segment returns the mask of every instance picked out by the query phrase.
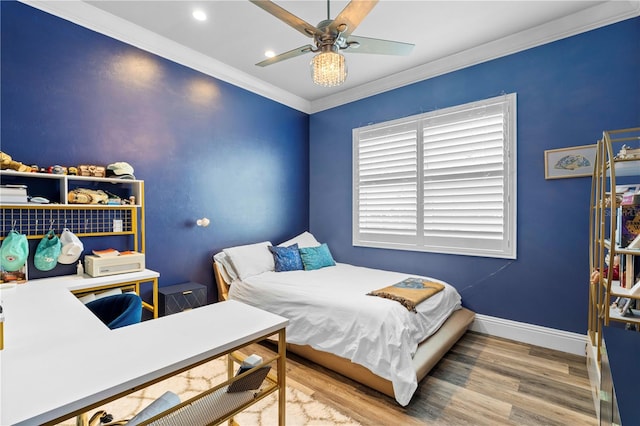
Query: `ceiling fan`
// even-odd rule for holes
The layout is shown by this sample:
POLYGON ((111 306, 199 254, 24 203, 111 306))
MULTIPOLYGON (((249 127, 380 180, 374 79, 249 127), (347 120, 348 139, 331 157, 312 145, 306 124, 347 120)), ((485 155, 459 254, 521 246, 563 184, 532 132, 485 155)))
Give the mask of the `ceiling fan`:
POLYGON ((330 19, 330 2, 327 0, 327 19, 322 21, 316 27, 310 24, 269 0, 249 0, 256 5, 305 35, 314 39, 315 46, 305 45, 257 63, 256 65, 263 67, 310 52, 319 53, 312 59, 311 66, 314 83, 327 87, 340 85, 345 81, 347 72, 345 58, 338 51, 347 49, 355 53, 363 53, 393 55, 408 55, 414 46, 413 44, 351 35, 360 23, 376 5, 379 0, 351 0, 335 19, 330 19))

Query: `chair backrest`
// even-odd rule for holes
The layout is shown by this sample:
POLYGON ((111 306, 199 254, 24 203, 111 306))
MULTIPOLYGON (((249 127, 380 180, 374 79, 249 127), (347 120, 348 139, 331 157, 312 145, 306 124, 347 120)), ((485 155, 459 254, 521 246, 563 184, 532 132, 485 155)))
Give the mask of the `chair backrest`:
POLYGON ((228 299, 229 286, 224 280, 218 268, 220 268, 214 260, 212 263, 215 279, 217 284, 218 294, 218 301, 224 301, 228 299))
POLYGON ((97 317, 111 329, 117 328, 141 322, 142 310, 142 299, 137 294, 131 293, 123 293, 125 294, 114 295, 101 298, 85 304, 97 317))

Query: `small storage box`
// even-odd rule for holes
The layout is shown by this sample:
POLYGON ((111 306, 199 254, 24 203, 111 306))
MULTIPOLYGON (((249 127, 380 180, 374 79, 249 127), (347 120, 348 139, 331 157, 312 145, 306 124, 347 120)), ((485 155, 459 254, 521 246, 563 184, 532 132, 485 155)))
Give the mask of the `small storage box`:
POLYGON ((203 306, 207 304, 207 289, 205 285, 191 282, 162 287, 158 289, 159 303, 159 315, 164 316, 203 306))

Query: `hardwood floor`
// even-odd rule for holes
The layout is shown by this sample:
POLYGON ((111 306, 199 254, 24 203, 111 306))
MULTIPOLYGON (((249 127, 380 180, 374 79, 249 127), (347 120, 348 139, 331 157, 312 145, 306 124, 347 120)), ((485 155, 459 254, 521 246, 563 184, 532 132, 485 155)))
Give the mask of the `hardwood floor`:
POLYGON ((395 400, 292 354, 288 354, 287 381, 295 387, 303 386, 318 400, 337 409, 364 425, 445 425, 449 426, 468 425, 595 425, 596 421, 585 358, 578 356, 472 332, 468 332, 439 363, 421 383, 408 407, 400 407, 395 400))

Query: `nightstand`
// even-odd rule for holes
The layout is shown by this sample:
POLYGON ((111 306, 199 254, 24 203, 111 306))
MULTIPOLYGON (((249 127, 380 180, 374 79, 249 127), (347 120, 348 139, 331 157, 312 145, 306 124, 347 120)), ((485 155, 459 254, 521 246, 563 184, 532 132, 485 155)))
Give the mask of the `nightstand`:
POLYGON ((192 282, 184 283, 162 287, 158 289, 159 305, 159 314, 163 316, 180 312, 206 305, 207 303, 207 289, 204 285, 192 282))

